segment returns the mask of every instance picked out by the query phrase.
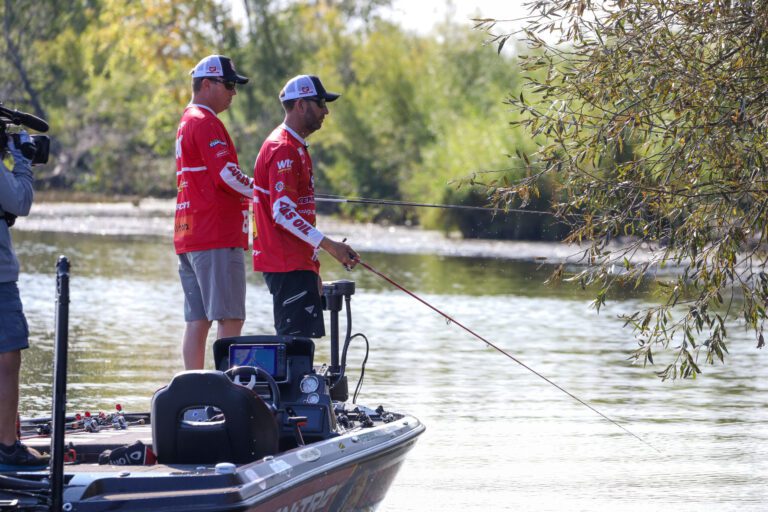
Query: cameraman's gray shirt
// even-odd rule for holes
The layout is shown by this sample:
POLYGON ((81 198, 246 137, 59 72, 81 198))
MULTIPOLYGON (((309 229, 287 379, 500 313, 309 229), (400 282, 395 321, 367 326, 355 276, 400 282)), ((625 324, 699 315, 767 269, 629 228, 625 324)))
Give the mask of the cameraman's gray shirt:
POLYGON ((18 281, 19 265, 11 240, 10 228, 2 217, 5 212, 20 216, 28 216, 33 200, 33 175, 29 163, 25 161, 16 161, 12 172, 10 172, 0 158, 0 283, 18 281))

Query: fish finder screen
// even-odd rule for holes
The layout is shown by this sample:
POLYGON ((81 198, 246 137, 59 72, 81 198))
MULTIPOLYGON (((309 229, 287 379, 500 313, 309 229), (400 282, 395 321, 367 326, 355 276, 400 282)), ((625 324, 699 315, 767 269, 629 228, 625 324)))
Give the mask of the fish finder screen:
POLYGON ((284 369, 280 365, 279 345, 231 345, 229 351, 229 367, 240 366, 256 366, 265 370, 271 375, 276 378, 284 375, 284 369))

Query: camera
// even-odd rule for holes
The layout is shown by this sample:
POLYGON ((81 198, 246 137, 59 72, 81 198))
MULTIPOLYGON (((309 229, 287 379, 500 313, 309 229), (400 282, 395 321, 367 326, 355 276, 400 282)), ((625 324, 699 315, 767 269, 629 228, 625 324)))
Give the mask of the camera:
POLYGON ((31 142, 21 142, 21 138, 19 133, 4 133, 2 127, 0 127, 0 152, 6 151, 8 146, 8 140, 13 139, 15 147, 19 148, 21 152, 26 158, 30 160, 32 165, 40 164, 44 164, 48 162, 49 150, 49 145, 50 141, 48 137, 44 135, 30 135, 31 142))
POLYGON ((30 135, 31 141, 22 143, 21 138, 19 133, 11 133, 7 132, 8 124, 22 125, 37 131, 45 132, 49 129, 47 122, 33 115, 15 110, 6 109, 0 101, 0 155, 7 151, 9 139, 13 139, 14 146, 19 148, 23 155, 31 161, 32 165, 39 164, 44 164, 48 162, 49 155, 50 139, 44 135, 30 135))
MULTIPOLYGON (((19 149, 24 156, 30 160, 32 165, 48 163, 50 139, 44 135, 30 135, 30 141, 22 142, 20 133, 7 133, 7 124, 22 125, 40 132, 47 132, 49 127, 47 122, 33 115, 4 107, 0 101, 0 159, 8 149, 8 142, 12 139, 15 147, 19 149)), ((3 218, 9 227, 14 225, 17 216, 7 212, 3 212, 3 218)))

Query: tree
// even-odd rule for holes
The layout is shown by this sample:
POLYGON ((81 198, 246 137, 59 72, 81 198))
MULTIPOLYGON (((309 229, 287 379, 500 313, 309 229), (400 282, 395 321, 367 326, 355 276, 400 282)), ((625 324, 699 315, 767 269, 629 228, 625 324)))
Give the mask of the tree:
POLYGON ((531 17, 522 30, 507 29, 494 19, 482 22, 500 48, 511 38, 523 39, 530 51, 518 57, 530 80, 507 101, 523 115, 519 122, 541 145, 533 155, 521 155, 521 162, 531 167, 531 177, 508 186, 495 182, 495 199, 508 200, 535 187, 544 176, 557 181, 563 199, 552 204, 557 215, 570 225, 569 242, 586 244, 584 269, 573 278, 584 285, 599 285, 595 305, 599 309, 612 287, 636 282, 668 265, 677 268, 676 276, 661 276, 662 297, 656 305, 625 316, 639 343, 633 355, 636 361, 653 363, 653 350, 676 344, 672 361, 657 373, 663 378, 694 377, 700 372, 699 359, 723 361, 727 350, 726 322, 737 317, 755 336, 758 349, 764 345, 768 279, 766 268, 768 222, 768 13, 763 2, 748 0, 621 0, 600 2, 592 0, 539 0, 529 3, 531 17))
POLYGON ((50 121, 52 164, 36 172, 37 186, 73 187, 103 193, 170 194, 174 189, 173 175, 166 171, 173 168, 173 135, 181 110, 190 97, 189 71, 197 60, 221 42, 216 39, 233 30, 231 21, 223 7, 213 0, 124 2, 115 0, 44 0, 31 9, 28 2, 4 0, 2 54, 13 65, 4 79, 0 93, 50 121))
MULTIPOLYGON (((0 99, 10 107, 30 112, 46 120, 51 120, 52 104, 63 102, 74 89, 68 89, 73 83, 73 78, 78 75, 75 68, 68 68, 66 64, 55 57, 49 49, 53 47, 52 42, 66 32, 77 33, 85 27, 87 14, 86 2, 73 2, 58 0, 48 0, 35 4, 34 9, 27 3, 16 0, 4 0, 2 5, 3 33, 0 43, 0 56, 7 65, 0 86, 0 99)), ((63 148, 55 126, 52 122, 51 149, 55 154, 63 148)), ((62 166, 58 165, 48 175, 55 179, 65 173, 62 166)), ((68 45, 70 52, 68 62, 77 60, 77 50, 68 45)))
MULTIPOLYGON (((483 185, 489 175, 514 180, 525 176, 526 167, 510 162, 510 153, 535 151, 535 143, 521 127, 508 130, 498 129, 508 125, 509 111, 500 101, 505 92, 518 85, 523 75, 510 57, 499 58, 491 46, 479 44, 478 34, 451 22, 438 27, 437 41, 430 44, 424 63, 416 75, 422 88, 420 106, 425 110, 434 142, 421 149, 420 162, 414 163, 403 188, 404 197, 411 201, 484 206, 488 203, 488 190, 483 185), (468 179, 463 179, 469 170, 474 174, 468 179)), ((487 211, 421 209, 418 213, 420 225, 447 231, 458 229, 464 237, 519 239, 562 239, 550 216, 507 211, 504 215, 492 215, 487 211)), ((532 210, 546 209, 549 203, 551 188, 542 182, 539 194, 528 199, 526 207, 532 210)))

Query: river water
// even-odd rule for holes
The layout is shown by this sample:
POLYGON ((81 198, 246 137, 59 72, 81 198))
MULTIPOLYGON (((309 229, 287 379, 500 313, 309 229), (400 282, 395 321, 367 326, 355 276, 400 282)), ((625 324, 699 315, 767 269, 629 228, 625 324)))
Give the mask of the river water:
MULTIPOLYGON (((554 262, 565 259, 575 251, 558 245, 458 241, 416 230, 344 224, 322 218, 319 225, 334 237, 346 236, 369 263, 643 438, 652 448, 607 421, 364 269, 348 273, 328 259, 322 259, 324 280, 355 279, 358 288, 352 302, 353 331, 367 334, 371 348, 359 403, 412 413, 428 427, 407 460, 379 511, 468 511, 529 510, 533 511, 764 510, 768 499, 768 411, 765 355, 737 323, 731 326, 730 355, 725 366, 702 365, 705 374, 696 381, 661 382, 650 367, 634 366, 627 359, 635 343, 617 315, 637 309, 652 300, 653 285, 614 296, 598 316, 589 306, 592 295, 567 285, 550 287, 543 284, 554 262)), ((37 204, 31 218, 20 219, 13 231, 22 271, 19 283, 32 334, 32 348, 24 353, 21 408, 23 416, 50 415, 56 257, 62 253, 71 260, 70 353, 68 411, 111 411, 118 402, 129 412, 148 411, 151 394, 182 368, 178 347, 183 329, 182 299, 170 233, 169 203, 161 202, 132 206, 37 204)), ((260 275, 248 271, 246 334, 272 333, 270 298, 260 275)), ((355 387, 365 346, 353 343, 349 357, 350 389, 355 387)), ((320 340, 316 360, 328 361, 328 345, 320 340)))

